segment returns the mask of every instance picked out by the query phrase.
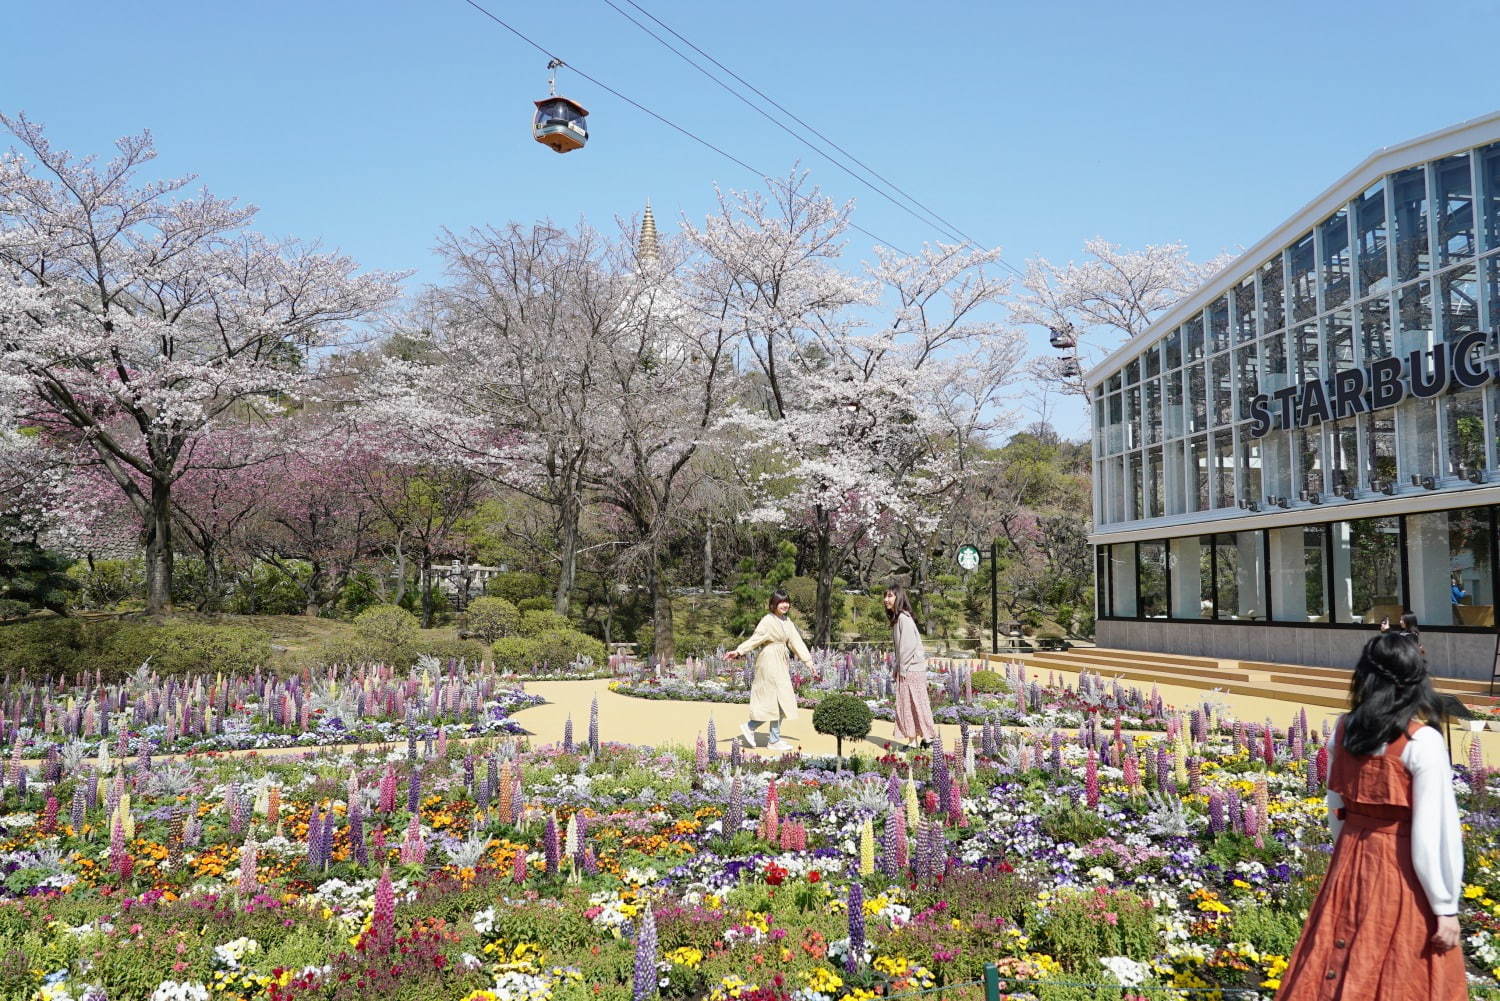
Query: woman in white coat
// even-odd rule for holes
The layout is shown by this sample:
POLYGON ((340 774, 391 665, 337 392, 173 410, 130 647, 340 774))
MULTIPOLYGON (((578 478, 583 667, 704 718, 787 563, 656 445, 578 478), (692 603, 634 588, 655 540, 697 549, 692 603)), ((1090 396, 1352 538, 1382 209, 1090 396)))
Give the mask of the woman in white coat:
POLYGON ((780 752, 793 751, 794 747, 780 738, 782 721, 798 718, 797 699, 789 671, 789 658, 793 654, 804 663, 811 664, 812 658, 796 626, 788 617, 791 606, 788 596, 779 589, 768 600, 768 613, 759 622, 752 636, 727 655, 730 659, 740 659, 751 651, 763 647, 757 658, 750 702, 750 720, 741 726, 741 733, 749 746, 756 746, 755 731, 763 722, 769 722, 770 750, 780 752))

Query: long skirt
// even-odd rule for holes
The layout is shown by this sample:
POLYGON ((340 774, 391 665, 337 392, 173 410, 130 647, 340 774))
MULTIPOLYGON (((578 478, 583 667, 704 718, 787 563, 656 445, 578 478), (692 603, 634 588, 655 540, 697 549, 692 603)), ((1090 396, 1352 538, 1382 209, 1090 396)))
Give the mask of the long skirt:
POLYGON ((933 719, 929 697, 926 670, 907 670, 901 672, 897 679, 895 691, 896 711, 896 734, 908 741, 922 739, 936 742, 939 738, 939 731, 933 719))
POLYGON ((1325 881, 1310 911, 1302 936, 1290 960, 1276 1001, 1462 1001, 1468 997, 1462 946, 1439 953, 1428 944, 1437 922, 1414 870, 1408 822, 1383 820, 1350 813, 1346 816, 1325 881))

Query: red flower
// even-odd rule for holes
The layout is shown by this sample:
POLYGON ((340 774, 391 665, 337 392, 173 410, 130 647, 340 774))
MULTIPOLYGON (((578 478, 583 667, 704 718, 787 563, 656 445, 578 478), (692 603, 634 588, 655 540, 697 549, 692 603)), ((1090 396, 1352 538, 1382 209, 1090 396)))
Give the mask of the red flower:
POLYGON ((814 870, 809 872, 807 878, 809 883, 819 883, 822 877, 819 871, 814 870))
POLYGON ((779 866, 774 863, 768 863, 765 877, 766 881, 769 885, 776 886, 780 885, 785 879, 790 872, 783 867, 779 866))

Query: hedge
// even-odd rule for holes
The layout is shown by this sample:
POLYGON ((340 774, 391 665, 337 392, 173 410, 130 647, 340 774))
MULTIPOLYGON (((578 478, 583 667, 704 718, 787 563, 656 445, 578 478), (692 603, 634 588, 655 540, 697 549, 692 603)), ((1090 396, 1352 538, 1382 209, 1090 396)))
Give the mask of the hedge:
POLYGON ((267 665, 271 657, 270 635, 262 630, 236 625, 103 621, 60 619, 39 620, 0 626, 0 673, 15 673, 35 678, 64 672, 70 674, 98 671, 105 680, 115 680, 128 676, 149 659, 151 669, 163 675, 193 672, 247 672, 267 665))

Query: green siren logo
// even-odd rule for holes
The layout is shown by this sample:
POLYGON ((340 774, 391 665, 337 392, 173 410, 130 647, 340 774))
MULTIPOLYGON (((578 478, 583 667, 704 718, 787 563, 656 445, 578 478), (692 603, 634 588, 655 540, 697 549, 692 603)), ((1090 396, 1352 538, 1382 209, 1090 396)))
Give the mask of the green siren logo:
POLYGON ((1326 379, 1315 379, 1257 395, 1249 401, 1250 435, 1259 439, 1274 429, 1287 430, 1393 407, 1409 397, 1426 400, 1450 391, 1480 388, 1500 375, 1481 355, 1490 338, 1486 332, 1471 331, 1455 341, 1424 350, 1415 350, 1403 357, 1380 358, 1363 369, 1340 370, 1326 379))

